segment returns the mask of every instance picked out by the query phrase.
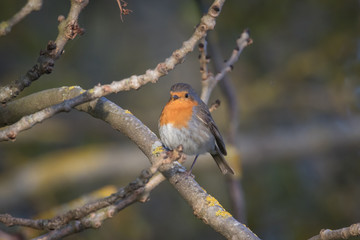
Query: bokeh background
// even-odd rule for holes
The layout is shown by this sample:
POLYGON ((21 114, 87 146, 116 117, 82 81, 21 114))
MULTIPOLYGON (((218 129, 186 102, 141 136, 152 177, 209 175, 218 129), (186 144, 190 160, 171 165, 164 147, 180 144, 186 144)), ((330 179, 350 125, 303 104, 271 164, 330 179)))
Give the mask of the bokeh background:
MULTIPOLYGON (((345 1, 326 0, 313 1, 277 0, 271 1, 226 1, 215 29, 211 33, 226 59, 231 54, 236 39, 245 27, 250 29, 254 43, 245 49, 230 76, 236 89, 240 116, 236 142, 241 154, 242 170, 242 182, 246 201, 247 225, 263 239, 306 239, 316 234, 323 228, 341 228, 360 221, 360 116, 360 70, 359 1, 345 1)), ((55 116, 19 135, 15 142, 0 143, 0 213, 7 212, 20 217, 37 216, 53 208, 108 185, 123 186, 136 177, 149 163, 139 149, 124 136, 103 122, 76 111, 55 116)), ((56 63, 54 73, 42 77, 23 92, 19 98, 44 89, 77 85, 87 89, 98 83, 107 83, 144 72, 166 58, 191 35, 202 14, 195 0, 173 1, 128 1, 132 13, 121 22, 116 0, 90 2, 80 15, 80 24, 87 32, 65 46, 65 53, 56 63)), ((144 204, 137 203, 106 222, 100 230, 88 230, 67 239, 223 239, 220 235, 194 217, 191 210, 168 183, 164 182, 152 192, 150 201, 144 204)), ((57 36, 57 17, 68 13, 70 1, 45 0, 41 11, 33 13, 13 28, 10 34, 0 38, 0 84, 4 84, 19 77, 35 64, 39 51, 57 36)), ((123 108, 128 109, 157 134, 157 121, 162 108, 168 99, 168 89, 176 82, 187 82, 200 92, 201 86, 197 50, 156 84, 149 84, 138 90, 114 94, 108 97, 123 108)), ((226 182, 209 156, 202 156, 194 170, 196 180, 231 212, 230 203, 225 186, 226 182)), ((8 19, 24 5, 26 1, 1 0, 0 5, 0 20, 8 19)), ((226 137, 228 123, 226 103, 212 114, 220 129, 226 137)), ((220 90, 216 88, 210 101, 225 99, 220 90)), ((0 227, 4 230, 15 232, 20 229, 0 227)), ((208 6, 211 1, 203 1, 208 6)))

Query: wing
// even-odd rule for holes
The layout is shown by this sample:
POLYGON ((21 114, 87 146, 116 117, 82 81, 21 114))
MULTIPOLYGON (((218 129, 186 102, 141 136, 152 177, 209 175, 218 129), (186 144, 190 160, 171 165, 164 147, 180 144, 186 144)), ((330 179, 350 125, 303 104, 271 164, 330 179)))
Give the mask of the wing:
POLYGON ((197 115, 198 119, 202 121, 210 130, 214 136, 215 138, 216 143, 220 151, 223 155, 227 155, 227 153, 223 139, 211 115, 206 104, 202 102, 197 106, 196 106, 198 114, 197 115))

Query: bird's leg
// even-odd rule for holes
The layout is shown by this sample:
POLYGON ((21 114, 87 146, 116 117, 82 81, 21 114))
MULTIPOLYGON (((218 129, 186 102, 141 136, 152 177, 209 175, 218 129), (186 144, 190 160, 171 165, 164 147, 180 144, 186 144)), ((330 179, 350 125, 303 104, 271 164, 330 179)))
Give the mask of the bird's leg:
POLYGON ((187 172, 188 175, 191 175, 192 170, 199 155, 196 155, 194 160, 190 168, 187 172))

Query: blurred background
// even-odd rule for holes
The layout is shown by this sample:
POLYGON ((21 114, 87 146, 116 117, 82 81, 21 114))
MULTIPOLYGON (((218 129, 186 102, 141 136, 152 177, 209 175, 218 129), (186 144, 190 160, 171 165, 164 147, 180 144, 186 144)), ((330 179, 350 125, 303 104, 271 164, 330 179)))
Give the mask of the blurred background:
MULTIPOLYGON (((317 234, 323 228, 341 228, 360 221, 360 118, 359 114, 360 100, 360 28, 359 1, 338 1, 332 0, 306 1, 285 0, 265 1, 226 1, 215 28, 211 33, 226 59, 235 47, 235 40, 245 28, 249 28, 254 43, 244 50, 230 75, 236 89, 240 115, 236 143, 241 155, 243 187, 246 201, 247 224, 261 239, 306 239, 317 234)), ((33 217, 108 185, 123 186, 135 178, 150 164, 139 149, 124 136, 105 123, 86 114, 75 111, 62 113, 20 134, 15 142, 1 142, 0 147, 0 213, 6 212, 19 217, 33 217)), ((143 73, 165 59, 191 35, 202 14, 194 0, 172 1, 128 1, 128 6, 133 12, 121 21, 116 0, 90 2, 80 15, 80 26, 86 29, 85 34, 69 42, 65 48, 65 53, 56 63, 52 74, 43 76, 22 92, 19 98, 41 90, 65 86, 78 85, 85 89, 143 73)), ((222 237, 193 216, 192 211, 172 187, 165 181, 152 192, 150 201, 144 204, 136 203, 104 223, 102 229, 85 231, 66 239, 222 239, 222 237)), ((57 17, 68 13, 70 1, 45 0, 41 11, 32 13, 12 29, 11 33, 0 38, 0 85, 15 80, 34 65, 41 49, 57 36, 57 17)), ((139 90, 113 94, 108 98, 123 108, 129 110, 156 133, 158 117, 169 96, 169 87, 176 82, 190 82, 199 93, 201 89, 197 49, 185 61, 156 84, 148 84, 139 90)), ((197 163, 193 172, 198 182, 231 212, 229 198, 225 187, 226 181, 209 156, 205 154, 197 163)), ((212 114, 226 139, 228 123, 226 102, 220 90, 216 88, 210 101, 222 100, 222 106, 212 114)), ((1 0, 0 5, 0 21, 8 19, 24 5, 26 1, 1 0)), ((1 224, 0 229, 17 233, 17 228, 5 228, 1 224)), ((203 1, 208 7, 212 1, 203 1)))

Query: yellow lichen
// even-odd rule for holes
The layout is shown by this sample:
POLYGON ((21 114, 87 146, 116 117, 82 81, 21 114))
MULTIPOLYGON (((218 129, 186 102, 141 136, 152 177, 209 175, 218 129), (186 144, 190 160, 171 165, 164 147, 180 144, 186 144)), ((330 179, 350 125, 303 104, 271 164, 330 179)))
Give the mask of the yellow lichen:
POLYGON ((80 90, 80 94, 84 93, 85 92, 87 91, 78 86, 70 86, 69 87, 65 87, 63 88, 67 88, 68 91, 79 90, 80 90))
POLYGON ((206 202, 207 201, 209 206, 217 206, 215 205, 222 207, 218 201, 218 200, 213 197, 210 195, 209 194, 206 198, 206 202))
POLYGON ((129 110, 125 110, 125 113, 133 115, 129 110))
POLYGON ((161 145, 162 146, 157 146, 157 147, 153 149, 152 154, 155 155, 161 154, 164 150, 163 146, 161 145))
POLYGON ((218 210, 215 214, 216 216, 220 216, 224 218, 227 218, 232 216, 230 213, 222 209, 218 210))
POLYGON ((217 216, 224 217, 222 218, 227 218, 233 216, 228 212, 226 211, 218 201, 218 200, 213 197, 210 195, 209 194, 206 198, 207 203, 209 207, 216 206, 220 208, 215 214, 217 216))

